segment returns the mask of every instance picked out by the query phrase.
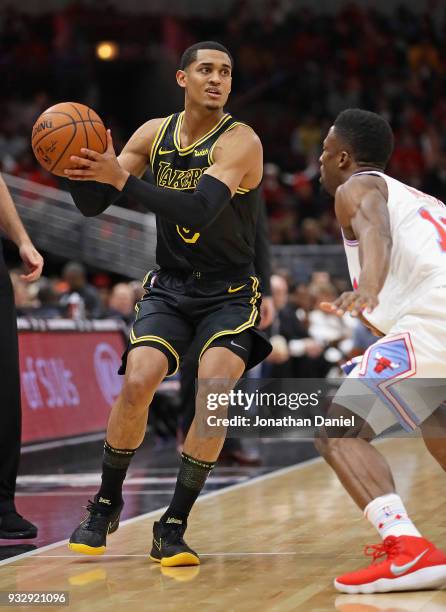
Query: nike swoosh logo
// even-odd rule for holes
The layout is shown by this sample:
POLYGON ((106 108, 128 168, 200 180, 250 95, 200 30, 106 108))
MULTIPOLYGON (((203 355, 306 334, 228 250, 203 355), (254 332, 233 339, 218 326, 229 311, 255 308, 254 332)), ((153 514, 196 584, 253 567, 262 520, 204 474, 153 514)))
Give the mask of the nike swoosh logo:
POLYGON ((163 155, 167 154, 172 153, 176 150, 175 149, 171 150, 167 150, 160 148, 158 152, 160 154, 158 155, 163 155))
POLYGON ((390 570, 395 576, 399 576, 405 573, 411 569, 428 551, 430 549, 426 549, 419 555, 413 560, 409 562, 406 564, 399 566, 392 563, 390 569, 390 570))
POLYGON ((245 351, 247 350, 246 348, 238 344, 237 344, 233 341, 231 341, 230 344, 239 348, 240 348, 245 351))
POLYGON ((156 548, 160 551, 161 551, 161 537, 158 544, 158 541, 154 538, 153 537, 153 542, 156 548))
POLYGON ((244 284, 240 286, 235 288, 229 287, 228 292, 228 293, 232 293, 236 292, 240 290, 246 286, 246 284, 244 284))
POLYGON ((107 530, 107 534, 114 530, 114 529, 119 518, 119 517, 113 521, 110 522, 107 530))

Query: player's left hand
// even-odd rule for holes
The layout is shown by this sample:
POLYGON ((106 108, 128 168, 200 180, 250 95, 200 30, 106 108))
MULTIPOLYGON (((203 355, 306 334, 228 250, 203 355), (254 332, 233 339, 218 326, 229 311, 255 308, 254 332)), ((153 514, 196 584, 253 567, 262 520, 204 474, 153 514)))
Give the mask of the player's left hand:
POLYGON ((262 302, 261 304, 260 311, 261 319, 258 327, 261 330, 265 329, 271 325, 274 319, 275 315, 275 309, 272 297, 267 296, 262 298, 262 302))
POLYGON ((358 317, 364 309, 370 314, 375 309, 378 304, 377 292, 371 290, 358 288, 356 291, 344 292, 338 299, 331 303, 329 302, 320 302, 320 308, 322 311, 342 317, 347 311, 354 317, 358 317))
POLYGON ((71 180, 83 181, 88 180, 112 185, 121 191, 127 180, 129 173, 121 167, 117 158, 114 148, 111 134, 111 130, 107 130, 107 147, 104 153, 100 153, 86 148, 81 149, 82 157, 76 156, 71 156, 70 161, 76 164, 77 168, 64 170, 66 176, 71 180))
POLYGON ((19 246, 19 253, 22 260, 28 273, 20 275, 21 279, 27 282, 32 282, 38 280, 40 277, 42 272, 44 261, 41 255, 35 248, 31 242, 26 242, 19 246))

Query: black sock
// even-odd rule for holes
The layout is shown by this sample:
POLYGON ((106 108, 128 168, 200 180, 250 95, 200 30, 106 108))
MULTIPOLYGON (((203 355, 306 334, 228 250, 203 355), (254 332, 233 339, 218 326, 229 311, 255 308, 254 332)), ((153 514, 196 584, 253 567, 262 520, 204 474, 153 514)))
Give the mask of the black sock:
POLYGON ((102 469, 102 481, 101 486, 96 496, 96 502, 105 508, 114 508, 122 503, 122 487, 130 462, 137 449, 116 449, 112 447, 105 440, 104 445, 104 451, 102 469))
POLYGON ((166 523, 177 523, 181 524, 186 522, 191 509, 203 487, 209 474, 215 465, 215 462, 207 462, 200 459, 196 459, 182 452, 182 460, 172 501, 160 521, 166 523))

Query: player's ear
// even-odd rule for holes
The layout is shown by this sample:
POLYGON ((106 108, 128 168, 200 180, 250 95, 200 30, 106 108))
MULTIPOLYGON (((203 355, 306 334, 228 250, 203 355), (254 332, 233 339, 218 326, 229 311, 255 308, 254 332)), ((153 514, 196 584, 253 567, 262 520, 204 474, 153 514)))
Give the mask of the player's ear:
POLYGON ((180 87, 185 88, 186 86, 186 72, 182 70, 178 70, 176 74, 176 78, 177 82, 180 87))
POLYGON ((349 152, 344 150, 340 154, 339 161, 339 165, 338 163, 339 168, 344 168, 350 164, 351 158, 349 152))

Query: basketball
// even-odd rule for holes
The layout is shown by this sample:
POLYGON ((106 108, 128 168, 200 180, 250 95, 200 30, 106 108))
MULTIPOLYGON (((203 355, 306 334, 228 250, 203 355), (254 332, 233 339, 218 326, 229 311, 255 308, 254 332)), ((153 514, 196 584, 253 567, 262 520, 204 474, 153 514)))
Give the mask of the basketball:
POLYGON ((70 160, 71 155, 80 155, 81 148, 85 147, 101 153, 106 150, 106 129, 100 117, 88 106, 74 102, 63 102, 50 107, 39 116, 32 129, 32 147, 35 157, 43 168, 52 173, 59 176, 64 176, 64 169, 76 167, 70 160))

